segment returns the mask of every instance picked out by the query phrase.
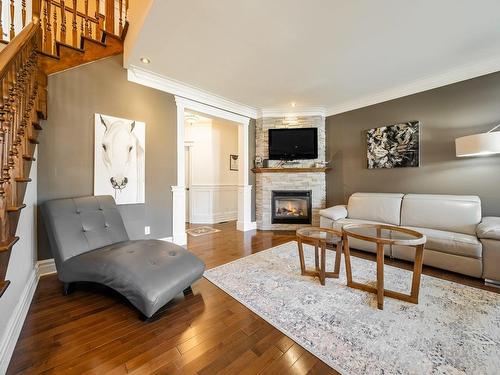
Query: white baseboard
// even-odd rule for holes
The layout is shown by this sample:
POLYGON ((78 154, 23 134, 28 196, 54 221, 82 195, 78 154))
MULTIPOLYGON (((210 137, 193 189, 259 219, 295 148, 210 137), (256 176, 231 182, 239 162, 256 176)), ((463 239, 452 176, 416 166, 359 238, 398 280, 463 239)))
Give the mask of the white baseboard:
POLYGON ((1 339, 0 346, 0 374, 5 374, 7 369, 16 344, 20 334, 39 280, 42 275, 42 272, 53 273, 50 269, 55 268, 52 258, 48 260, 36 263, 29 277, 25 287, 19 299, 19 301, 8 323, 4 334, 1 339))
POLYGON ((169 242, 173 242, 173 237, 166 237, 162 238, 159 238, 159 240, 169 242))
POLYGON ((248 231, 255 230, 257 227, 257 223, 255 222, 242 222, 238 221, 237 224, 237 230, 242 231, 248 231))
POLYGON ((37 262, 38 272, 39 277, 47 275, 57 273, 54 260, 53 258, 49 259, 43 260, 37 262))

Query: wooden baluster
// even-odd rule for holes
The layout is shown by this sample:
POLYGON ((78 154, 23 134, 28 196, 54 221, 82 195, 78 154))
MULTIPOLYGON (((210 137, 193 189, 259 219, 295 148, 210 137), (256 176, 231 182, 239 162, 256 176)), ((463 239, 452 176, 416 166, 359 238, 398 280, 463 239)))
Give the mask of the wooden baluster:
POLYGON ((61 0, 61 6, 60 11, 61 11, 60 15, 61 23, 60 36, 60 40, 61 42, 66 44, 66 14, 65 1, 63 0, 61 0))
POLYGON ((11 40, 15 37, 14 20, 15 7, 14 6, 14 0, 10 0, 10 18, 11 22, 10 29, 10 40, 11 40))
POLYGON ((121 35, 121 34, 123 30, 123 20, 122 16, 123 12, 123 0, 119 0, 119 34, 117 35, 121 35))
POLYGON ((96 28, 96 40, 101 40, 101 30, 103 25, 102 24, 102 19, 100 13, 100 1, 98 0, 96 0, 95 9, 95 17, 97 21, 96 28))
POLYGON ((89 19, 88 14, 88 0, 86 0, 84 1, 85 17, 85 36, 90 37, 89 19))
POLYGON ((23 29, 26 25, 26 0, 22 0, 21 3, 21 9, 22 25, 23 29))
POLYGON ((125 13, 125 24, 128 20, 128 14, 129 4, 129 0, 126 0, 125 13))
POLYGON ((76 47, 77 47, 77 36, 78 32, 77 27, 77 1, 75 0, 73 0, 73 7, 72 12, 73 10, 72 29, 72 38, 73 46, 76 47))
POLYGON ((53 50, 55 55, 57 52, 57 44, 56 46, 57 38, 58 25, 57 20, 57 6, 54 5, 53 16, 53 50))
POLYGON ((85 24, 84 26, 85 22, 84 17, 81 18, 80 29, 80 35, 83 36, 85 35, 85 24))
POLYGON ((41 13, 41 4, 42 0, 32 0, 32 19, 40 19, 41 13))
POLYGON ((105 30, 110 33, 114 34, 114 0, 106 0, 105 11, 105 30))
POLYGON ((3 40, 3 33, 2 16, 2 9, 3 7, 2 0, 0 0, 0 40, 3 40))
POLYGON ((45 52, 50 53, 52 53, 52 45, 53 47, 52 39, 52 35, 50 19, 51 9, 51 0, 45 0, 44 18, 45 22, 45 29, 44 44, 44 48, 45 52))

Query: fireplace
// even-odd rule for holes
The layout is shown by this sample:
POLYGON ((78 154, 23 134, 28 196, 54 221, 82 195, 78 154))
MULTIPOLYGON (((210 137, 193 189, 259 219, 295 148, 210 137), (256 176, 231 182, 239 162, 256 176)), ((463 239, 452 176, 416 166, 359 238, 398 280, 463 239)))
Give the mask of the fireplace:
POLYGON ((272 191, 272 197, 271 201, 272 211, 272 224, 311 224, 311 219, 312 215, 311 210, 311 199, 312 191, 292 191, 288 190, 286 191, 272 191))

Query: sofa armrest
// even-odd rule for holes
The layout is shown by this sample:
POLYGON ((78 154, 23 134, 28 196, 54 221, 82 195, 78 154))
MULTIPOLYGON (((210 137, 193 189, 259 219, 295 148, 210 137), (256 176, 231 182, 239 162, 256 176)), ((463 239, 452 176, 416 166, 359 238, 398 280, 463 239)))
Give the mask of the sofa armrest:
POLYGON ((346 205, 338 205, 326 209, 320 210, 319 215, 325 217, 334 221, 341 219, 346 218, 348 214, 346 205))
POLYGON ((484 217, 481 223, 477 226, 476 231, 477 237, 481 239, 487 239, 500 240, 500 217, 484 217))

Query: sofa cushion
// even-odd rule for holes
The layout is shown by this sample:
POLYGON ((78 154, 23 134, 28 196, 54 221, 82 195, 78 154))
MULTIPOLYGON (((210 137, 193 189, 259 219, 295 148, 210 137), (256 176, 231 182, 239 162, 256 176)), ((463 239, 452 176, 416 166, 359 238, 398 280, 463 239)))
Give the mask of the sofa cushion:
POLYGON ((401 202, 404 194, 394 193, 353 193, 349 199, 348 204, 348 218, 366 220, 386 223, 394 225, 400 225, 401 202))
POLYGON ((204 265, 202 261, 180 246, 162 240, 137 240, 118 243, 85 253, 67 260, 58 269, 58 278, 65 282, 73 282, 82 281, 95 282, 106 285, 117 291, 124 296, 145 315, 149 317, 171 299, 202 276, 204 271, 204 265))
POLYGON ((406 226, 437 229, 438 230, 462 233, 470 235, 475 235, 477 226, 481 220, 481 203, 479 197, 473 196, 438 195, 416 194, 408 194, 403 197, 401 215, 401 225, 406 226))
POLYGON ((330 207, 319 211, 320 216, 325 217, 332 220, 337 220, 342 219, 347 217, 347 207, 344 205, 335 205, 337 206, 330 207))
POLYGON ((500 240, 500 217, 484 217, 481 222, 476 229, 476 233, 479 239, 487 239, 500 240))
POLYGON ((419 227, 408 227, 406 228, 411 229, 426 235, 427 241, 424 247, 427 249, 460 256, 475 258, 482 258, 482 245, 475 235, 473 236, 461 233, 445 231, 419 227))

